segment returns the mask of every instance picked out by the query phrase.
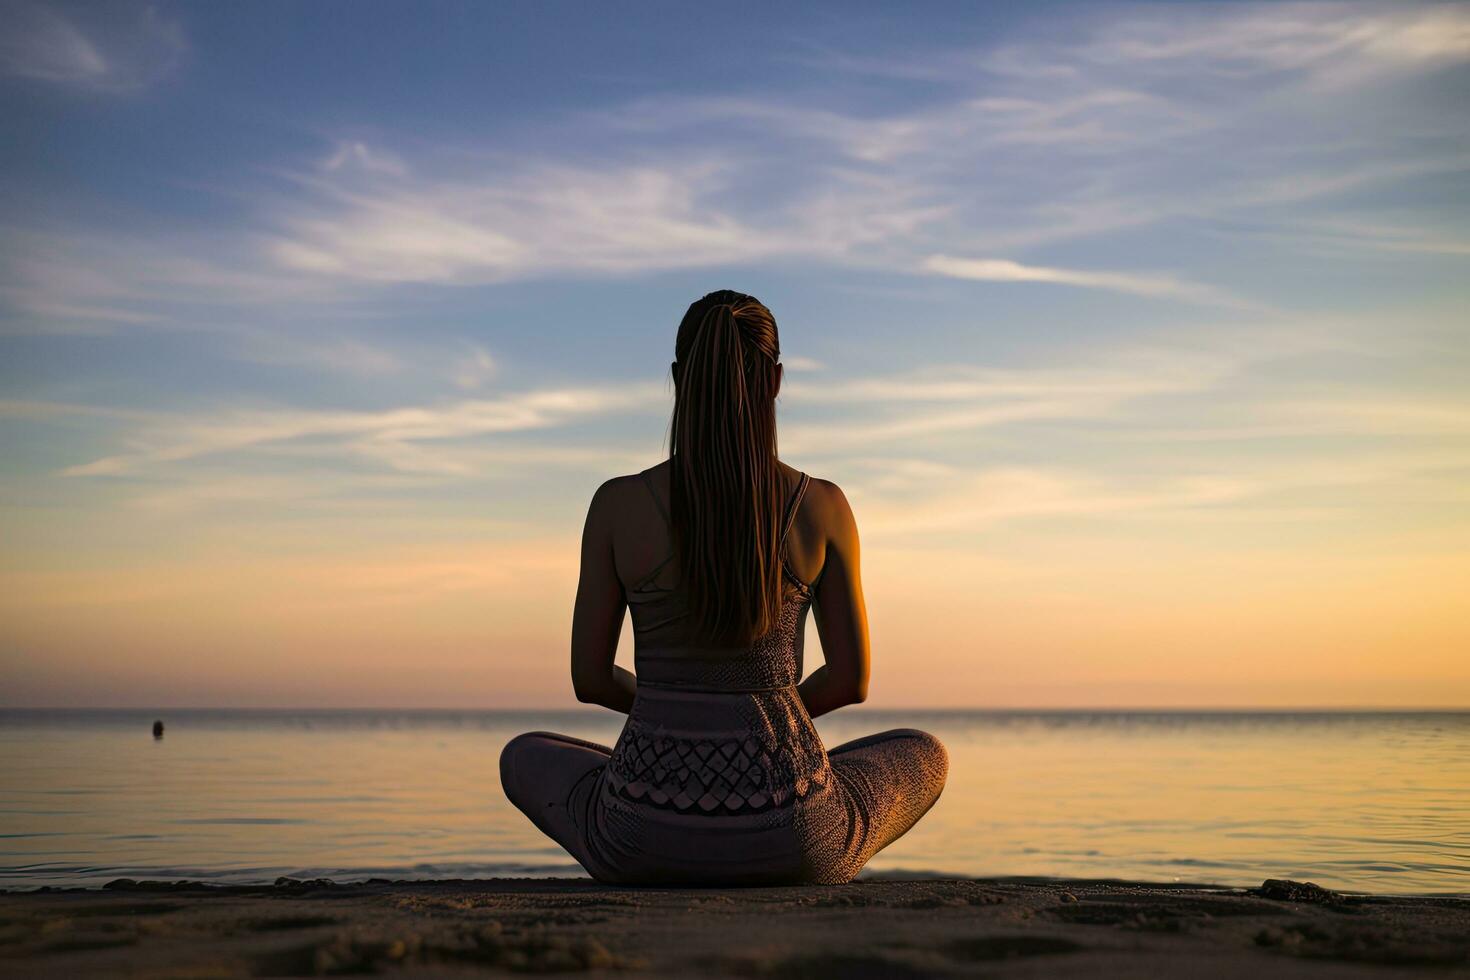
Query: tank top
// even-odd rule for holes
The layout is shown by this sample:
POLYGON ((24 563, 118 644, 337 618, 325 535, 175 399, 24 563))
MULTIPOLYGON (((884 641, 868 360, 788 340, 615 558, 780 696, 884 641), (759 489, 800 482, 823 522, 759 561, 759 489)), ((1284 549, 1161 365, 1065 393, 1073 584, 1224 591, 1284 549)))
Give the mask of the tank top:
MULTIPOLYGON (((810 478, 803 471, 785 509, 778 549, 786 587, 777 623, 746 648, 711 649, 691 643, 689 610, 682 590, 659 587, 652 582, 674 556, 670 555, 626 592, 633 623, 637 696, 602 777, 602 792, 621 809, 629 808, 657 821, 658 814, 746 816, 766 826, 788 822, 782 818, 808 794, 832 781, 828 756, 795 687, 801 678, 805 622, 813 597, 813 589, 790 570, 786 540, 810 478)), ((670 517, 645 469, 640 473, 673 539, 670 517)))

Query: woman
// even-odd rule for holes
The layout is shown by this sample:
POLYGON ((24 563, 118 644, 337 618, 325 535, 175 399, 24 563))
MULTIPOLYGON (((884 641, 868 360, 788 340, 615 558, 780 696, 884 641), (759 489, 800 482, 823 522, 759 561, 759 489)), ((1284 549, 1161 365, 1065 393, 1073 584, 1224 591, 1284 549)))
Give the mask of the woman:
POLYGON ((904 729, 861 738, 826 752, 810 719, 866 698, 869 649, 855 522, 842 490, 777 460, 774 404, 782 378, 777 327, 769 310, 752 296, 722 289, 691 304, 679 327, 672 370, 676 391, 668 460, 638 474, 611 479, 596 490, 585 522, 572 630, 572 679, 578 699, 630 715, 614 748, 541 731, 517 736, 501 754, 501 779, 508 798, 599 881, 627 884, 710 884, 842 883, 852 879, 873 854, 905 833, 938 799, 947 774, 944 746, 926 732, 904 729), (813 608, 826 663, 800 683, 805 619, 813 608), (632 609, 637 676, 613 663, 626 607, 632 609))

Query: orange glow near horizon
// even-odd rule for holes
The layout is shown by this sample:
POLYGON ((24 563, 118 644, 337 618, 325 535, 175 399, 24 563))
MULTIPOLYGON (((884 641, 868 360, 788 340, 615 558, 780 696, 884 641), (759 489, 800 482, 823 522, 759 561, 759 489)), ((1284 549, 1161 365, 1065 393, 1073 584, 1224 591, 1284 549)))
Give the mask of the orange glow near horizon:
MULTIPOLYGON (((863 557, 874 655, 872 704, 880 706, 1197 706, 1459 706, 1470 702, 1470 622, 1464 614, 1470 550, 1448 544, 1407 559, 1368 553, 1209 548, 1202 553, 1187 540, 1155 541, 1146 549, 1125 537, 1091 538, 1076 533, 995 552, 868 543, 863 557)), ((141 563, 132 569, 6 574, 0 606, 14 645, 29 652, 5 663, 9 705, 475 707, 569 706, 566 657, 577 538, 565 535, 504 544, 438 545, 309 558, 207 554, 141 563)), ((808 623, 808 669, 820 661, 819 637, 808 623)), ((631 667, 631 634, 626 623, 619 658, 631 667)))

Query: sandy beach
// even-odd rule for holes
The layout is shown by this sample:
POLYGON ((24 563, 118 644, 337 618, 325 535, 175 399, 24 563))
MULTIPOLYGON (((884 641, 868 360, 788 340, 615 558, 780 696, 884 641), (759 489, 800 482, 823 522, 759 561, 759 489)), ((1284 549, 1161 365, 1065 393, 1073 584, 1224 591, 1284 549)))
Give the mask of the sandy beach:
POLYGON ((506 879, 346 884, 281 878, 273 887, 222 887, 190 882, 114 881, 104 888, 0 893, 0 971, 9 976, 128 977, 260 977, 382 972, 412 977, 503 972, 616 972, 648 977, 724 976, 745 978, 1011 976, 1365 977, 1470 975, 1470 898, 1344 895, 1297 883, 1269 882, 1256 889, 1031 879, 874 879, 843 886, 721 890, 611 889, 583 879, 506 879))

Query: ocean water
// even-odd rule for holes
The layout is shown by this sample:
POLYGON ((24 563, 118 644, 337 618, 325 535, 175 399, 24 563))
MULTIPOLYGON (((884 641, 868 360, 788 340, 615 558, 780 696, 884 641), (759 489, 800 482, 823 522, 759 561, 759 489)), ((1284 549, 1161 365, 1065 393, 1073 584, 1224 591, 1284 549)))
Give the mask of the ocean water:
MULTIPOLYGON (((1295 878, 1355 892, 1470 894, 1470 713, 1107 712, 905 711, 848 710, 817 720, 827 745, 892 727, 922 727, 941 737, 950 751, 950 781, 935 807, 909 834, 873 859, 865 873, 901 871, 981 876, 1055 876, 1254 885, 1269 877, 1295 878)), ((498 752, 510 737, 525 730, 551 730, 612 744, 622 717, 605 712, 221 711, 0 711, 0 887, 99 885, 118 876, 259 883, 283 875, 339 878, 582 874, 579 868, 505 801, 498 786, 498 752), (155 716, 167 722, 162 740, 150 734, 155 716)))

